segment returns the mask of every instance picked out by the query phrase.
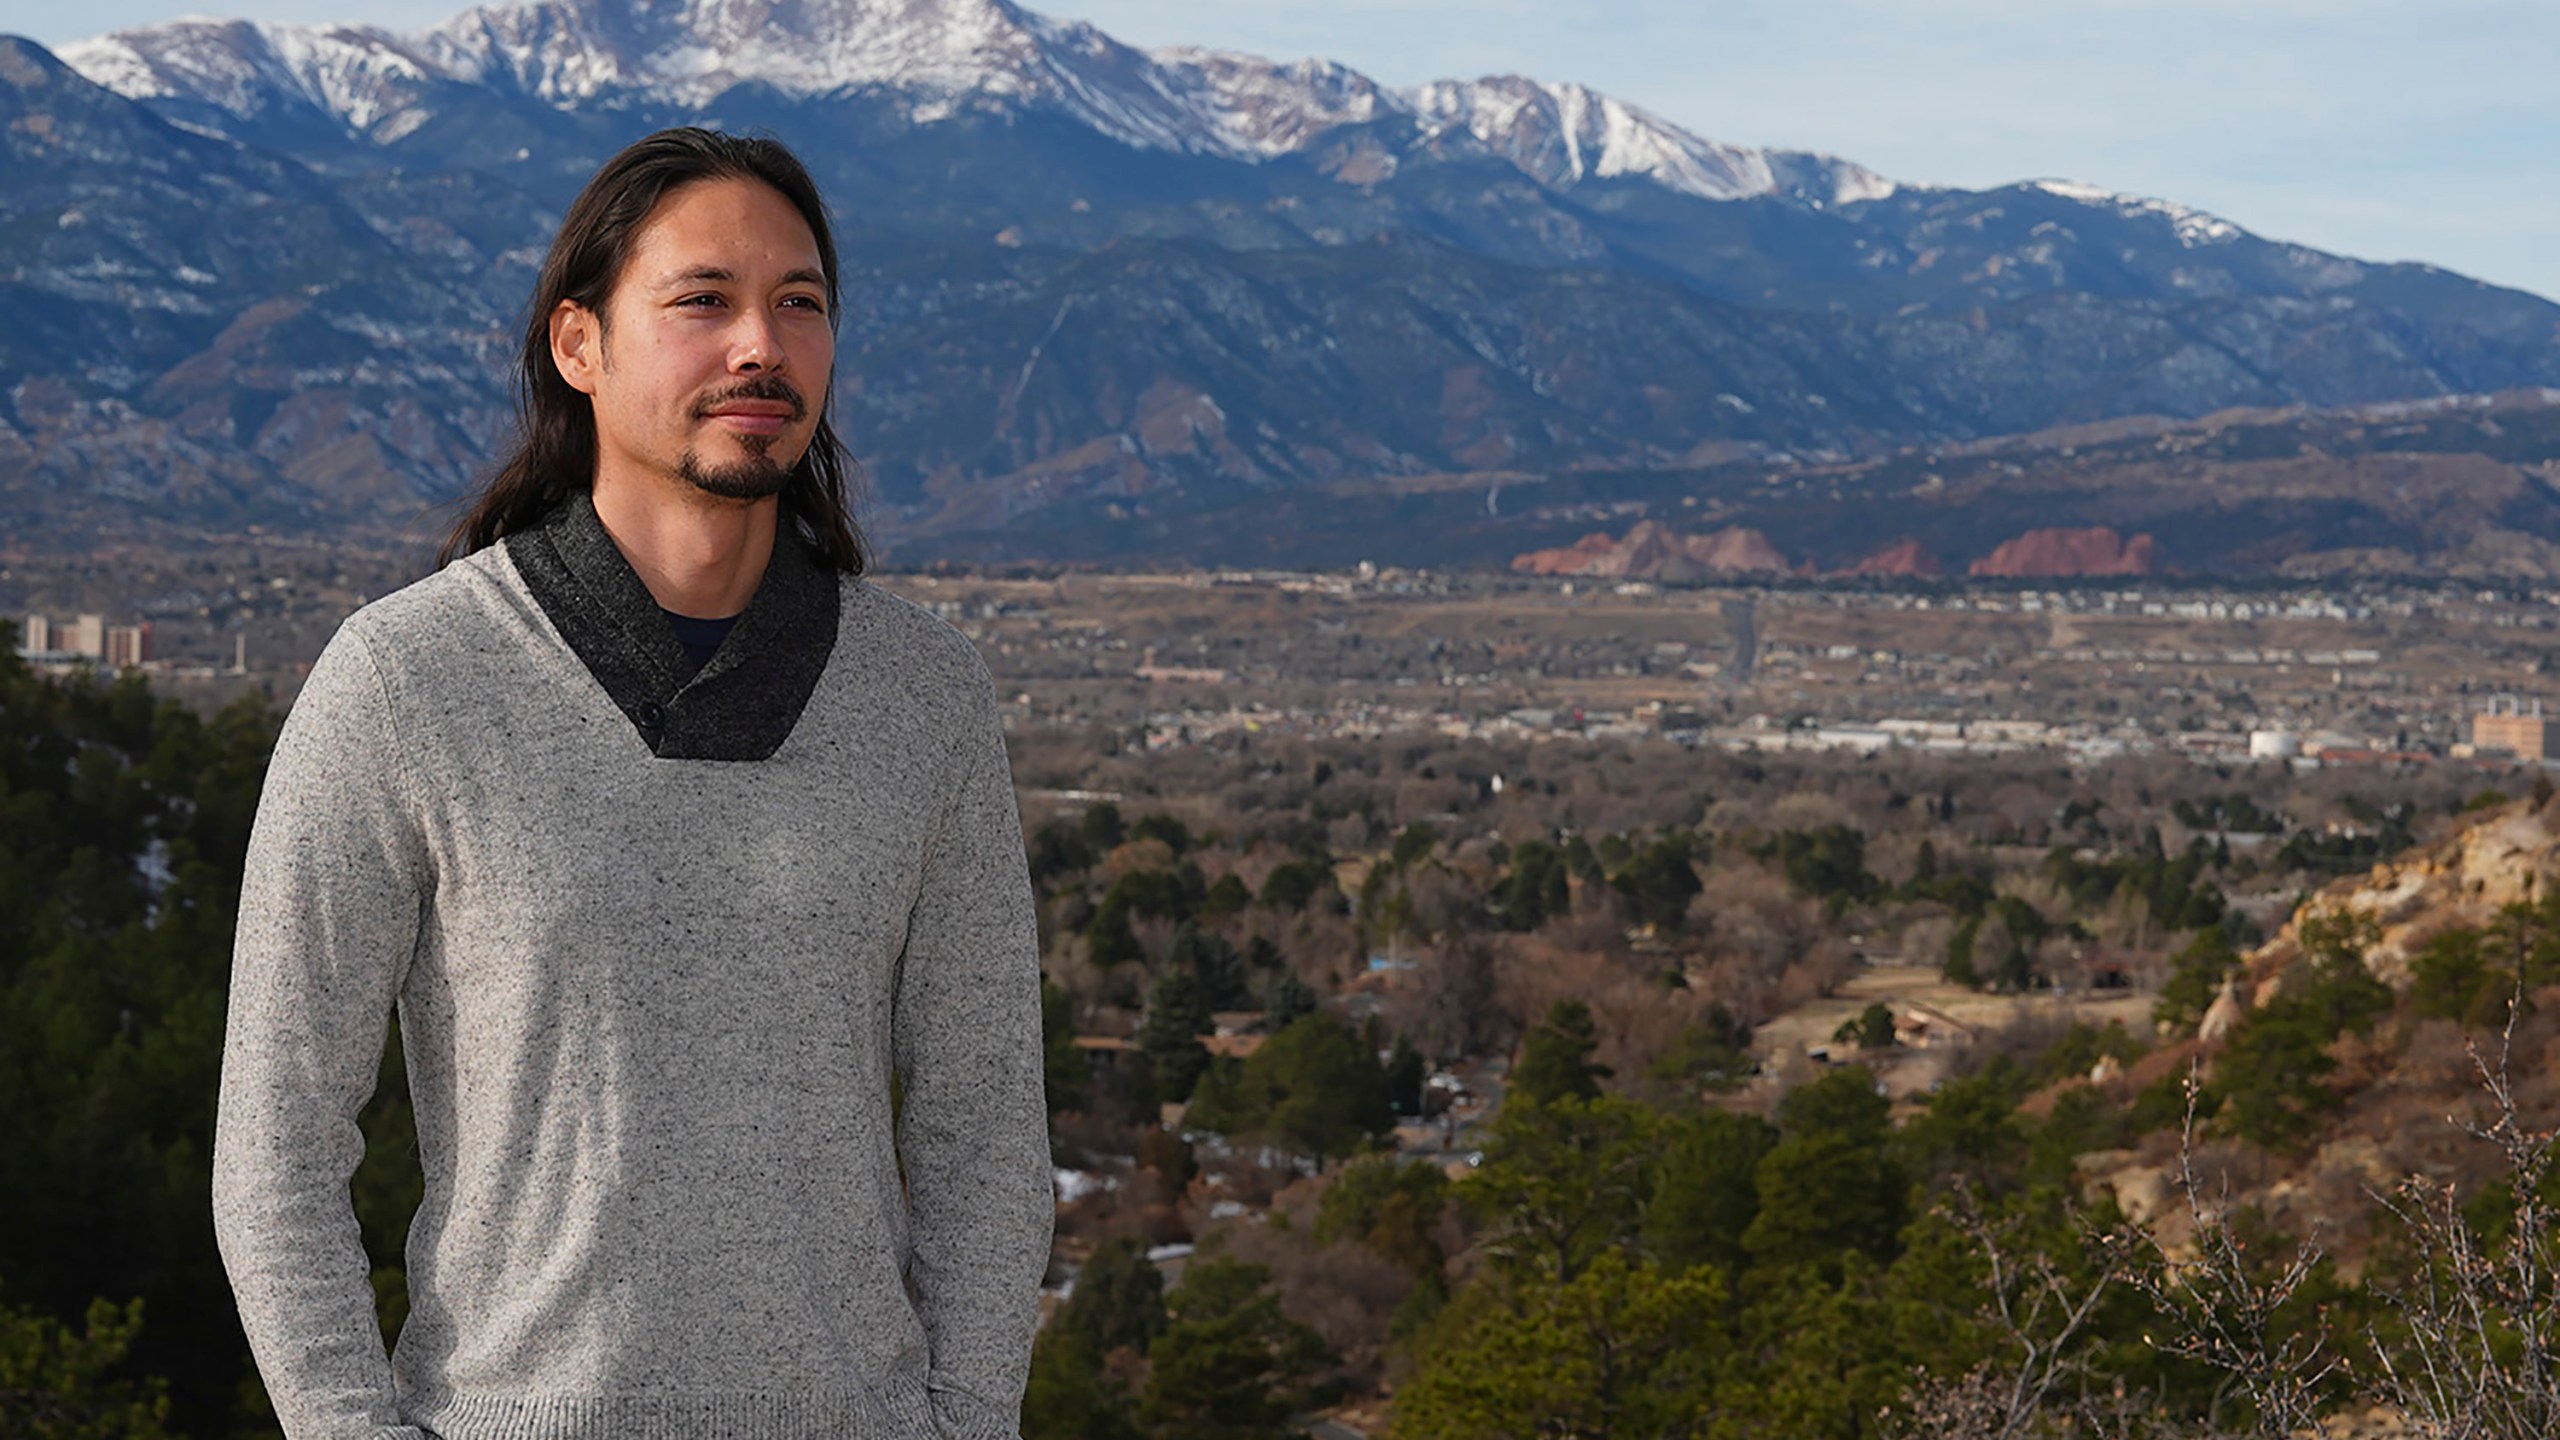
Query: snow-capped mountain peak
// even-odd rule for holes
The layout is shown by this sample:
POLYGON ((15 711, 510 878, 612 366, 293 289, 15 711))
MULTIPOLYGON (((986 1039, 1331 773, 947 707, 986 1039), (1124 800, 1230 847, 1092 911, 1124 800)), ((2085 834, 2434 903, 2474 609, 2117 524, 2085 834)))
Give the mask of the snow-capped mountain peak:
POLYGON ((92 81, 135 100, 188 100, 240 118, 256 118, 280 108, 305 106, 323 112, 358 133, 371 132, 390 112, 386 99, 435 78, 435 66, 400 37, 373 27, 349 25, 299 26, 192 16, 158 25, 118 32, 65 46, 60 58, 92 81))
POLYGON ((1416 115, 1435 132, 1462 130, 1506 157, 1534 179, 1559 190, 1587 178, 1639 175, 1704 198, 1727 199, 1769 193, 1776 186, 1765 152, 1704 141, 1648 113, 1578 85, 1545 83, 1517 75, 1467 82, 1436 82, 1417 87, 1410 96, 1416 115))
POLYGON ((621 89, 699 104, 740 83, 759 82, 789 95, 811 95, 856 85, 890 85, 922 90, 1024 92, 1039 68, 1046 39, 1037 20, 1002 0, 544 0, 470 10, 423 34, 419 42, 451 76, 487 83, 510 83, 554 103, 576 102, 621 89))
POLYGON ((698 107, 745 83, 801 98, 867 88, 901 96, 921 124, 949 117, 966 100, 1061 111, 1130 146, 1260 161, 1297 152, 1338 127, 1409 118, 1428 145, 1463 137, 1553 190, 1600 178, 1634 177, 1716 201, 1786 192, 1818 205, 1881 198, 1894 183, 1852 165, 1713 142, 1592 89, 1510 76, 1392 90, 1345 66, 1315 59, 1287 63, 1187 46, 1140 52, 1083 23, 1052 20, 1002 0, 525 0, 476 8, 412 36, 365 26, 311 26, 191 19, 111 34, 65 47, 61 57, 92 80, 127 96, 245 120, 308 107, 367 142, 392 144, 426 121, 440 85, 487 87, 565 107, 634 99, 698 107))

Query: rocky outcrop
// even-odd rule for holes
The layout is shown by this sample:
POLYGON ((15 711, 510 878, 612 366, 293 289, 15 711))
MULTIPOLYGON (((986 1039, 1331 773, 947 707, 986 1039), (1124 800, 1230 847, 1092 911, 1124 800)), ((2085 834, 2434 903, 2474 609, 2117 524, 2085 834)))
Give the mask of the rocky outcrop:
POLYGON ((1746 528, 1729 528, 1687 540, 1685 548, 1688 558, 1705 571, 1726 573, 1786 573, 1791 568, 1787 560, 1762 531, 1746 528))
POLYGON ((1915 539, 1905 538, 1859 559, 1835 573, 1843 577, 1871 576, 1917 578, 1938 578, 1944 574, 1944 565, 1937 555, 1915 539))
MULTIPOLYGON (((2411 957, 2429 938, 2450 928, 2486 926, 2505 905, 2544 898, 2560 880, 2560 805, 2519 801, 2472 817, 2462 828, 2324 888, 2303 903, 2279 934, 2247 956, 2244 973, 2225 982, 2193 1039, 2169 1041, 2137 1060, 2105 1088, 2121 1104, 2140 1089, 2185 1074, 2199 1060, 2207 1067, 2254 1010, 2302 974, 2302 926, 2344 914, 2372 924, 2378 935, 2362 952, 2374 976, 2397 989, 2410 983, 2411 957)), ((2250 1174, 2223 1169, 2244 1146, 2203 1126, 2184 1148, 2208 1184, 2223 1192, 2216 1206, 2247 1205, 2291 1234, 2337 1226, 2368 1197, 2388 1194, 2402 1177, 2421 1172, 2437 1185, 2459 1180, 2466 1191, 2494 1175, 2495 1151, 2449 1149, 2433 1117, 2458 1116, 2481 1098, 2468 1063, 2417 1060, 2396 1042, 2359 1045, 2340 1037, 2341 1071, 2362 1070, 2358 1091, 2317 1134, 2309 1150, 2267 1152, 2248 1148, 2250 1174)), ((2175 1259, 2194 1254, 2194 1212, 2180 1186, 2184 1159, 2175 1133, 2150 1135, 2136 1147, 2075 1156, 2084 1197, 2110 1199, 2175 1259)), ((2330 1252, 2348 1275, 2371 1253, 2372 1238, 2348 1218, 2330 1252)), ((2520 1066, 2548 1067, 2543 1039, 2517 1051, 2520 1066)))
POLYGON ((1618 541, 1604 532, 1593 532, 1570 546, 1517 554, 1510 562, 1512 570, 1519 573, 1544 576, 1595 574, 1604 565, 1618 564, 1623 574, 1623 562, 1617 559, 1618 541))
POLYGON ((2197 1038, 2206 1045, 2216 1044, 2229 1037, 2246 1014, 2238 999, 2236 984, 2231 979, 2226 978, 2215 999, 2203 1016, 2198 1027, 2197 1038))
POLYGON ((2447 929, 2484 927, 2507 905, 2549 896, 2560 882, 2560 839, 2550 812, 2519 802, 2489 813, 2460 831, 2373 867, 2367 874, 2334 882, 2302 904, 2280 932, 2250 957, 2250 973, 2261 978, 2276 976, 2300 953, 2299 928, 2312 919, 2343 915, 2371 923, 2378 931, 2377 941, 2366 953, 2367 964, 2376 977, 2396 987, 2409 982, 2411 956, 2432 936, 2447 929))
POLYGON ((2015 578, 2055 578, 2150 575, 2157 571, 2156 544, 2148 534, 2138 534, 2125 541, 2114 529, 2104 526, 2082 529, 2042 529, 2030 531, 1998 546, 1990 555, 1971 564, 1969 573, 1978 577, 2015 578))
POLYGON ((1516 556, 1510 566, 1516 572, 1533 575, 1666 580, 1684 580, 1719 574, 1786 574, 1791 568, 1785 556, 1757 529, 1731 528, 1685 538, 1658 521, 1639 521, 1621 540, 1598 531, 1567 547, 1530 552, 1516 556))

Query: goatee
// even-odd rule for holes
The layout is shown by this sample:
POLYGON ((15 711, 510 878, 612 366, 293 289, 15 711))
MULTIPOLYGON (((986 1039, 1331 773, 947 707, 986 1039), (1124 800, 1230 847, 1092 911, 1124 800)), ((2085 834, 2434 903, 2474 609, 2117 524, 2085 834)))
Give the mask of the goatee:
MULTIPOLYGON (((741 435, 739 439, 747 458, 708 468, 690 447, 681 455, 677 470, 680 479, 707 493, 733 499, 760 500, 780 493, 791 479, 791 468, 776 464, 768 453, 777 436, 741 435)), ((795 386, 779 375, 759 375, 697 401, 691 411, 697 421, 713 415, 721 406, 742 400, 775 402, 790 405, 790 420, 796 424, 805 415, 805 401, 795 386)))
POLYGON ((677 477, 703 492, 735 500, 759 500, 779 494, 791 480, 791 470, 774 462, 764 451, 764 437, 748 437, 750 453, 746 458, 715 466, 706 466, 691 448, 679 457, 677 477))

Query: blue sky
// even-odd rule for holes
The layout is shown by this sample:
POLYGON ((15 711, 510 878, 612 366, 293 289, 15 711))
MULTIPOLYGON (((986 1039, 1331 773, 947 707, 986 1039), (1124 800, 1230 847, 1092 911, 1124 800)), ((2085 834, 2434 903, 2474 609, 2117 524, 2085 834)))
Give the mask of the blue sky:
MULTIPOLYGON (((1133 45, 1190 43, 1288 58, 1321 54, 1393 83, 1510 72, 1591 84, 1717 140, 1832 151, 1896 178, 1976 187, 2051 176, 2194 204, 2259 233, 2371 259, 2417 259, 2560 299, 2560 3, 2532 0, 1585 0, 1058 0, 1046 13, 1088 20, 1133 45)), ((75 7, 0 0, 0 27, 50 44, 181 13, 184 3, 101 0, 75 7)), ((273 20, 364 20, 401 29, 431 23, 462 7, 451 0, 245 0, 236 13, 273 20)))

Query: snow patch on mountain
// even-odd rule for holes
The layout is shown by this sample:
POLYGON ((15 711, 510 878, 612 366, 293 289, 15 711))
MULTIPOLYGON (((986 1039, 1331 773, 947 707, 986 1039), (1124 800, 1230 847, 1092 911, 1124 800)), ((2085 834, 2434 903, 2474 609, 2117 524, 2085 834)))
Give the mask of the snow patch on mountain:
POLYGON ((387 53, 392 37, 354 27, 294 27, 193 18, 79 42, 64 48, 60 58, 91 80, 134 99, 181 98, 195 100, 232 114, 250 118, 296 102, 338 114, 359 129, 365 122, 362 99, 345 91, 345 77, 370 68, 415 69, 401 58, 387 53))
POLYGON ((1265 158, 1299 151, 1323 132, 1346 124, 1366 124, 1404 112, 1407 107, 1393 94, 1364 75, 1338 63, 1312 59, 1281 63, 1246 54, 1167 46, 1148 53, 1163 76, 1164 92, 1197 115, 1233 153, 1265 158))
POLYGON ((1562 190, 1588 177, 1645 176, 1676 190, 1710 199, 1731 199, 1770 193, 1776 188, 1765 152, 1702 140, 1646 112, 1578 85, 1543 83, 1516 75, 1467 82, 1435 82, 1418 87, 1410 96, 1418 118, 1435 131, 1464 130, 1545 185, 1562 190))
POLYGON ((1801 153, 1793 157, 1817 169, 1830 193, 1828 204, 1843 205, 1884 199, 1908 187, 1851 162, 1830 155, 1801 153))
POLYGON ((408 103, 410 95, 437 77, 435 67, 403 38, 370 26, 305 26, 192 17, 79 42, 65 47, 60 58, 92 81, 129 98, 191 100, 235 117, 254 119, 286 108, 307 107, 331 117, 355 133, 367 134, 408 103))
POLYGON ((2168 219, 2180 244, 2187 248, 2232 242, 2244 237, 2247 232, 2220 217, 2167 200, 2130 195, 2071 180, 2050 179, 2027 182, 2027 187, 2084 204, 2108 206, 2127 218, 2155 215, 2168 219))
POLYGON ((58 52, 58 58, 96 85, 137 101, 171 96, 176 93, 141 51, 148 32, 136 31, 96 37, 67 45, 58 52))

